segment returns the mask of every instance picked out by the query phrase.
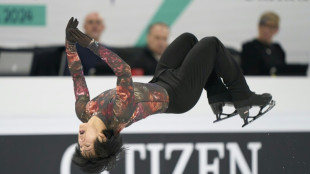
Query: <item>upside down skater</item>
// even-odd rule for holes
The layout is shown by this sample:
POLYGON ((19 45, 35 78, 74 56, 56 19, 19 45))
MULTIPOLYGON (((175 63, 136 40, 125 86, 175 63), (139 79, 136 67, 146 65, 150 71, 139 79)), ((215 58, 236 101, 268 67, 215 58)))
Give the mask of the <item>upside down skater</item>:
POLYGON ((66 49, 69 69, 73 79, 74 85, 74 91, 76 100, 75 107, 78 118, 83 122, 79 127, 78 144, 72 161, 79 166, 83 171, 93 173, 112 169, 118 159, 120 152, 124 150, 122 146, 122 140, 120 136, 120 131, 131 124, 147 117, 147 116, 159 113, 183 113, 189 111, 197 103, 203 90, 206 90, 209 103, 215 115, 217 121, 239 114, 244 122, 244 126, 265 113, 273 107, 275 103, 272 99, 271 95, 267 93, 260 95, 256 94, 250 90, 240 69, 222 43, 215 37, 206 37, 198 41, 194 35, 189 33, 185 33, 176 38, 169 46, 163 54, 157 66, 155 74, 152 80, 148 83, 140 83, 132 81, 130 66, 117 55, 77 29, 78 22, 77 19, 71 18, 68 23, 66 30, 66 49), (98 56, 111 67, 117 77, 117 83, 116 88, 105 91, 90 101, 89 93, 83 73, 81 62, 77 53, 75 45, 77 43, 89 49, 98 56), (236 110, 233 114, 222 114, 223 108, 228 103, 232 103, 236 110), (261 107, 260 112, 255 116, 250 116, 249 111, 252 106, 261 107), (263 112, 262 110, 268 108, 263 112))

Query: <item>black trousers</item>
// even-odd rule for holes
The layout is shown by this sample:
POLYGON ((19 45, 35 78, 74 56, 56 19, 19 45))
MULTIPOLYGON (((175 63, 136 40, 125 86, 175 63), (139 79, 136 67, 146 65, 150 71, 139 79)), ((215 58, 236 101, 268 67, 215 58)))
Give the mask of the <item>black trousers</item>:
POLYGON ((251 92, 239 67, 223 44, 215 37, 205 37, 198 42, 197 38, 192 34, 188 33, 184 33, 174 40, 168 47, 163 54, 158 64, 153 79, 149 82, 155 83, 165 88, 169 95, 169 106, 166 112, 169 113, 182 113, 188 111, 196 104, 200 97, 203 89, 207 90, 209 101, 211 97, 219 95, 227 90, 231 96, 233 101, 244 100, 248 98, 251 92), (224 80, 225 86, 220 78, 220 77, 224 80))

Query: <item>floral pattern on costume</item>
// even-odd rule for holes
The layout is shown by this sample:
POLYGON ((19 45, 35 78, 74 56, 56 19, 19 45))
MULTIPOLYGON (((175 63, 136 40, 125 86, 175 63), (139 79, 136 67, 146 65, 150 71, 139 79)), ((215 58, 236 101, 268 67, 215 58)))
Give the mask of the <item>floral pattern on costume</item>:
POLYGON ((97 42, 93 40, 88 47, 93 52, 109 65, 117 77, 117 84, 115 88, 105 91, 90 101, 89 93, 83 73, 82 69, 82 65, 77 53, 75 45, 67 41, 66 44, 66 49, 69 69, 74 83, 74 90, 76 101, 75 107, 77 116, 82 122, 86 122, 93 116, 97 116, 104 122, 106 126, 119 132, 124 128, 148 116, 153 114, 165 112, 168 107, 169 99, 167 92, 164 88, 153 83, 133 83, 131 75, 131 67, 117 55, 97 42))

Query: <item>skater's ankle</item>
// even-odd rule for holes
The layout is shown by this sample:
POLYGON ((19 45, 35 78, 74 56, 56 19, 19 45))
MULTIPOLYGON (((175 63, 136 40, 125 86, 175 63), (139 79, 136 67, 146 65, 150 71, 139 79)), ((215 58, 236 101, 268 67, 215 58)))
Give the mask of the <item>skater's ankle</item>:
POLYGON ((231 98, 229 94, 227 93, 229 92, 224 92, 226 93, 215 94, 217 95, 208 96, 208 100, 209 104, 211 104, 221 102, 225 103, 226 102, 231 102, 231 98))

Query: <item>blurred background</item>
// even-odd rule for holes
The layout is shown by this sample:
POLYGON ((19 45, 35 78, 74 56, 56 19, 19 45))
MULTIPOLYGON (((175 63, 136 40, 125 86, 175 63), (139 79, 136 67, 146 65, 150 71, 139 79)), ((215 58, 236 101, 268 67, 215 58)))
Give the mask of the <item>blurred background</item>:
MULTIPOLYGON (((134 81, 148 82, 154 73, 157 63, 165 49, 176 37, 185 32, 190 32, 196 35, 198 39, 208 36, 216 36, 223 42, 241 68, 252 90, 258 93, 271 92, 278 105, 259 121, 241 130, 242 119, 236 118, 215 124, 211 123, 215 118, 209 106, 204 92, 198 104, 190 111, 182 115, 160 114, 137 123, 126 129, 123 136, 129 148, 117 168, 109 173, 124 173, 128 174, 139 173, 187 173, 191 174, 226 173, 286 173, 291 174, 310 173, 309 147, 310 143, 310 111, 308 105, 310 84, 308 76, 309 72, 308 65, 310 61, 310 0, 144 0, 64 0, 0 0, 0 97, 0 172, 5 174, 26 173, 66 174, 73 173, 83 173, 70 162, 76 141, 79 122, 75 115, 73 88, 72 81, 68 70, 65 49, 65 28, 69 19, 75 16, 80 22, 78 28, 108 48, 114 51, 131 66, 134 81)), ((107 89, 115 87, 116 81, 112 71, 102 60, 87 49, 77 45, 77 49, 92 98, 107 89)))

